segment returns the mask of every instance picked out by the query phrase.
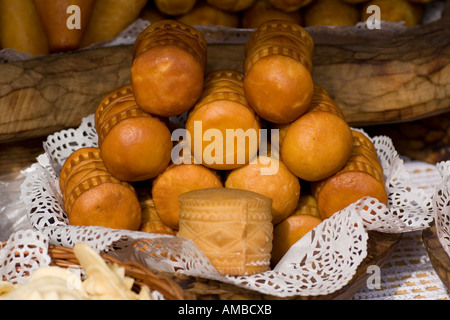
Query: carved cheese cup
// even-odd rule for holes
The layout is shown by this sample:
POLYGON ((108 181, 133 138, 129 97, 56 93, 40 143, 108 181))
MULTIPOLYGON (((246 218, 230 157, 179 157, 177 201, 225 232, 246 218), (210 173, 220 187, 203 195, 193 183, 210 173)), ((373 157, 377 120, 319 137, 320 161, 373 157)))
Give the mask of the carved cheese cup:
POLYGON ((191 191, 180 195, 180 224, 178 236, 191 239, 210 261, 219 273, 227 275, 249 275, 269 270, 273 235, 273 226, 271 220, 271 199, 252 191, 223 188, 215 188, 191 191))

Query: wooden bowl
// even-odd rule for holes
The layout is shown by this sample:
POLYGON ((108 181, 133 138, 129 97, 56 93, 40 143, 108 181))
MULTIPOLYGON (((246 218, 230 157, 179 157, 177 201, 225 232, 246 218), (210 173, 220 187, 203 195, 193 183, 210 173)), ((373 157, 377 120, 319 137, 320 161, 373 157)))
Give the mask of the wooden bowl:
POLYGON ((448 255, 445 251, 440 242, 438 238, 435 225, 433 225, 429 228, 423 230, 422 235, 423 242, 429 257, 430 261, 436 272, 439 277, 447 289, 450 290, 450 259, 448 255))

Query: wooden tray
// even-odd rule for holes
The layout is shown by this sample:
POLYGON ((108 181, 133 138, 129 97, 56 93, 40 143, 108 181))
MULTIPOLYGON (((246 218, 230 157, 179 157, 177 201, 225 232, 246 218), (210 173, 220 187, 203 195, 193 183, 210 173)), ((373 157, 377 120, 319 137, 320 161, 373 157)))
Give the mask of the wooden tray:
MULTIPOLYGON (((450 5, 450 0, 446 0, 446 9, 441 20, 423 26, 410 28, 396 37, 381 37, 369 41, 361 36, 349 36, 345 34, 330 34, 328 38, 321 35, 321 41, 315 46, 313 79, 326 88, 343 110, 347 121, 353 126, 359 126, 408 121, 450 111, 450 5)), ((117 46, 50 55, 25 61, 0 64, 0 142, 47 135, 65 128, 78 126, 82 118, 94 112, 101 99, 108 93, 129 82, 132 57, 132 46, 117 46)), ((208 50, 208 71, 227 68, 242 70, 244 53, 242 45, 232 45, 210 44, 208 50)))
POLYGON ((435 224, 429 228, 423 230, 422 235, 423 242, 431 262, 437 274, 447 289, 450 290, 450 259, 441 244, 437 236, 435 224))

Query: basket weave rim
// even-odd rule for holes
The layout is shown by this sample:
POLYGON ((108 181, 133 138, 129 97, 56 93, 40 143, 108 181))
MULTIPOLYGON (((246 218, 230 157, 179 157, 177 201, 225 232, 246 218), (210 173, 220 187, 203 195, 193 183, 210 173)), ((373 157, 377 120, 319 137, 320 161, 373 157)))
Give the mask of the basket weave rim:
MULTIPOLYGON (((147 286, 152 291, 156 290, 163 295, 166 300, 183 300, 187 298, 181 286, 172 279, 164 275, 158 274, 152 271, 142 264, 136 261, 121 261, 106 254, 99 254, 107 264, 115 264, 124 269, 126 276, 134 279, 134 286, 133 288, 137 293, 142 286, 147 286)), ((51 259, 50 265, 65 268, 81 268, 78 260, 73 250, 73 248, 62 246, 49 245, 48 252, 51 259)), ((0 242, 0 250, 4 249, 8 241, 0 242)))

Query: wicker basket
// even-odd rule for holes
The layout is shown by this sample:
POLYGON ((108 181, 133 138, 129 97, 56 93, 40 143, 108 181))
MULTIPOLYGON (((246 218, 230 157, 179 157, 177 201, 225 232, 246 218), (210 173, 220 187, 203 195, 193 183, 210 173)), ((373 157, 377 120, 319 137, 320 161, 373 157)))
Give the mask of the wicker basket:
MULTIPOLYGON (((166 300, 240 300, 244 299, 259 300, 336 300, 350 299, 365 283, 368 277, 367 268, 375 265, 382 266, 394 251, 402 237, 401 233, 388 234, 370 231, 368 242, 368 254, 358 269, 353 279, 346 286, 331 294, 315 296, 294 296, 287 298, 282 298, 257 292, 252 290, 215 280, 190 276, 179 273, 171 273, 160 271, 153 271, 135 261, 123 262, 105 254, 100 255, 108 263, 114 263, 124 268, 125 275, 134 279, 134 291, 139 292, 141 287, 145 285, 152 291, 156 290, 162 294, 166 300)), ((66 268, 81 268, 72 248, 50 245, 48 251, 51 261, 50 265, 66 268)), ((3 245, 0 241, 0 249, 3 245)))
MULTIPOLYGON (((101 254, 101 256, 107 264, 115 264, 124 269, 126 276, 134 279, 134 285, 133 290, 137 293, 139 292, 141 287, 146 286, 152 291, 157 291, 163 295, 166 300, 184 300, 193 298, 184 292, 180 285, 170 278, 164 275, 153 272, 137 261, 129 261, 123 262, 105 254, 101 254)), ((57 266, 63 268, 81 268, 78 260, 74 253, 73 249, 67 247, 50 245, 48 249, 48 253, 51 259, 50 266, 57 266)), ((0 243, 0 248, 5 246, 6 242, 0 243)))

